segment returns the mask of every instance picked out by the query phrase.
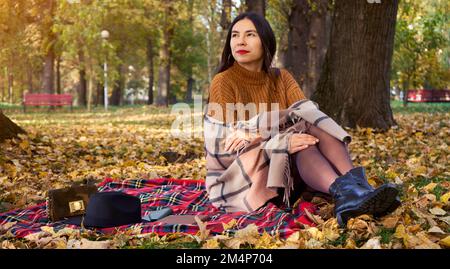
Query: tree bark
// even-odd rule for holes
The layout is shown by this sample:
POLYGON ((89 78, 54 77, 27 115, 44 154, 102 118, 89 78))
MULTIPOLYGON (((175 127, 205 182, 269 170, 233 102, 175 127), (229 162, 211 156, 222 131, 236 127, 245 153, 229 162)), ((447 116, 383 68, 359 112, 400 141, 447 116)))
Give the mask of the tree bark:
POLYGON ((295 0, 291 13, 288 19, 289 24, 288 41, 288 46, 284 60, 285 67, 291 72, 308 99, 314 92, 321 73, 321 67, 325 57, 330 35, 331 21, 331 15, 329 9, 330 0, 318 0, 313 2, 306 0, 295 0))
POLYGON ((229 27, 231 24, 231 15, 232 1, 230 0, 222 0, 222 11, 220 21, 220 25, 222 29, 221 34, 220 32, 221 42, 221 46, 222 48, 226 40, 227 31, 229 27))
POLYGON ((103 104, 104 100, 104 86, 101 82, 97 82, 96 91, 96 100, 95 102, 96 106, 101 105, 103 104))
POLYGON ((52 46, 48 49, 48 51, 45 57, 44 64, 43 73, 42 88, 45 93, 54 93, 54 63, 55 57, 52 46))
POLYGON ((27 79, 28 89, 28 93, 33 93, 33 70, 30 62, 28 62, 27 69, 27 79))
POLYGON ((247 12, 254 12, 259 14, 265 17, 266 5, 266 1, 264 0, 246 0, 247 12))
POLYGON ((13 103, 13 89, 14 77, 12 73, 8 73, 8 99, 9 103, 13 103))
POLYGON ((82 106, 86 106, 87 104, 87 88, 86 69, 86 65, 84 53, 81 49, 78 51, 79 67, 79 75, 78 96, 78 105, 82 106))
POLYGON ((164 3, 165 7, 165 15, 163 29, 163 37, 159 55, 160 61, 159 75, 158 84, 158 90, 157 105, 168 106, 169 102, 168 98, 170 95, 170 59, 171 55, 170 50, 170 45, 171 39, 173 32, 173 28, 169 24, 169 20, 171 16, 172 10, 171 6, 170 1, 166 0, 164 3))
POLYGON ((61 78, 61 71, 60 69, 61 57, 58 57, 56 60, 56 93, 60 94, 62 93, 61 78))
POLYGON ((193 88, 195 84, 195 80, 192 77, 192 75, 190 75, 187 81, 187 90, 185 100, 186 103, 189 103, 193 101, 192 95, 193 91, 193 88))
POLYGON ((4 73, 2 69, 1 71, 3 72, 3 78, 1 82, 1 84, 0 86, 2 90, 1 89, 2 94, 1 98, 1 102, 4 102, 5 100, 7 84, 7 79, 8 81, 7 77, 8 77, 7 71, 7 67, 4 67, 4 73))
POLYGON ((53 24, 53 19, 55 7, 55 3, 54 0, 47 0, 47 11, 48 13, 43 16, 50 16, 43 25, 44 28, 45 40, 43 43, 44 51, 45 49, 44 65, 42 79, 42 90, 47 93, 54 93, 54 66, 55 58, 54 45, 56 37, 52 30, 53 24))
POLYGON ((95 80, 94 81, 94 76, 90 75, 89 78, 87 90, 88 91, 87 96, 87 110, 90 111, 91 111, 92 103, 93 91, 95 80))
POLYGON ((18 134, 22 133, 26 133, 22 128, 17 125, 7 117, 5 116, 1 110, 0 111, 0 142, 2 142, 7 139, 11 139, 12 138, 17 137, 18 134))
POLYGON ((118 71, 117 69, 119 75, 118 79, 115 81, 112 94, 111 97, 111 105, 118 106, 120 106, 122 102, 122 95, 125 84, 124 71, 124 67, 121 63, 118 67, 118 71))
MULTIPOLYGON (((193 77, 193 67, 192 63, 189 63, 187 74, 187 88, 185 98, 185 103, 189 103, 193 101, 192 94, 195 81, 193 77)), ((189 2, 189 25, 191 29, 194 29, 193 20, 193 8, 194 2, 195 1, 191 0, 189 2)), ((230 12, 231 10, 231 0, 224 0, 224 2, 222 3, 228 2, 227 5, 229 4, 230 12)))
POLYGON ((154 65, 153 61, 154 57, 154 49, 153 42, 151 37, 150 36, 147 40, 147 56, 149 73, 148 76, 149 76, 148 89, 148 100, 147 104, 150 105, 154 103, 153 87, 154 85, 154 65))
POLYGON ((392 58, 398 0, 386 1, 371 4, 366 1, 354 0, 337 0, 335 6, 330 45, 327 52, 323 69, 316 91, 311 98, 319 104, 321 109, 341 125, 353 128, 357 126, 364 127, 370 127, 385 130, 396 124, 393 118, 390 102, 389 89, 391 61, 392 58))

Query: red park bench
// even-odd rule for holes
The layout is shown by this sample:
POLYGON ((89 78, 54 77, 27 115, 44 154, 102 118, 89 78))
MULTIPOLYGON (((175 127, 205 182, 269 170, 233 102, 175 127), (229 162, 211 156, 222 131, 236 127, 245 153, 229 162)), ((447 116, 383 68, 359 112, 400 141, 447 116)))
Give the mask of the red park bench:
POLYGON ((420 89, 422 90, 408 90, 407 95, 407 102, 450 102, 450 90, 440 90, 434 89, 430 90, 426 90, 420 89))
POLYGON ((24 94, 23 101, 23 108, 24 112, 26 111, 26 107, 29 106, 47 106, 51 107, 55 106, 59 106, 70 105, 70 109, 71 113, 73 108, 72 103, 73 99, 72 95, 68 94, 51 94, 31 93, 26 93, 28 94, 24 94))

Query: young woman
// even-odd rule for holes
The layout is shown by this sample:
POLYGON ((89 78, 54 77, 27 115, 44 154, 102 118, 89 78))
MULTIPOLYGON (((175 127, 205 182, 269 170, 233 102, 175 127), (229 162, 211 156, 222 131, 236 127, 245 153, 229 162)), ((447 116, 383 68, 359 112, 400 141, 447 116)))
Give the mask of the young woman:
MULTIPOLYGON (((263 151, 263 145, 277 145, 279 152, 283 152, 282 143, 272 143, 273 137, 263 138, 257 133, 242 132, 237 129, 228 135, 224 141, 213 138, 209 148, 206 142, 207 170, 206 186, 213 204, 228 211, 254 211, 271 202, 279 206, 297 200, 298 194, 290 194, 286 177, 294 177, 294 185, 299 186, 301 182, 318 191, 331 195, 335 202, 335 213, 340 225, 345 225, 348 219, 365 213, 381 216, 393 211, 400 203, 397 197, 397 191, 392 184, 386 184, 376 189, 367 183, 364 167, 354 167, 350 158, 346 142, 339 139, 331 132, 325 131, 316 124, 301 119, 288 129, 289 135, 285 136, 287 143, 286 149, 290 164, 287 170, 276 166, 282 166, 282 158, 270 151, 263 151), (283 184, 277 183, 276 175, 284 177, 283 184), (289 197, 282 199, 283 190, 289 197), (219 152, 220 145, 226 152, 219 152)), ((243 13, 234 19, 230 27, 223 52, 220 67, 211 84, 205 123, 228 127, 239 120, 248 120, 265 111, 282 111, 299 107, 307 100, 301 89, 288 71, 271 67, 276 48, 276 40, 269 23, 261 16, 255 13, 243 13), (243 106, 249 111, 241 114, 243 106), (244 105, 233 107, 236 103, 244 105)), ((205 133, 220 134, 216 130, 212 131, 210 126, 205 125, 205 133)))

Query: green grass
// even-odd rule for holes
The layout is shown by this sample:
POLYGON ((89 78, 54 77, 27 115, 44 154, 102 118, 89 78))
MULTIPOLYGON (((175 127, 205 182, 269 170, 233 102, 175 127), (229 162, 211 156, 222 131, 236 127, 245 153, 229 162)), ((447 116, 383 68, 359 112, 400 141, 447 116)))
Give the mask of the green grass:
POLYGON ((450 180, 449 179, 436 177, 434 178, 427 178, 420 176, 413 182, 414 186, 419 189, 424 187, 429 184, 433 182, 434 183, 438 183, 446 181, 450 180))
POLYGON ((417 112, 430 113, 434 113, 438 112, 443 113, 450 112, 450 102, 446 103, 409 103, 405 108, 403 105, 403 101, 391 100, 391 107, 394 113, 413 113, 417 112))
POLYGON ((414 181, 413 184, 417 189, 420 189, 431 183, 437 183, 436 187, 430 192, 435 195, 437 200, 439 200, 442 195, 446 192, 446 190, 440 183, 450 180, 450 178, 437 178, 439 177, 431 178, 420 177, 414 181))
POLYGON ((381 242, 383 244, 389 244, 387 243, 391 242, 393 234, 395 233, 395 229, 394 228, 388 229, 390 228, 381 228, 377 235, 381 237, 380 243, 381 242))
POLYGON ((341 234, 336 240, 335 240, 329 243, 332 245, 336 247, 339 246, 344 246, 348 236, 346 233, 341 234))
MULTIPOLYGON (((443 113, 450 112, 450 102, 446 103, 409 103, 405 108, 402 101, 395 100, 391 100, 391 107, 394 113, 412 113, 419 112, 430 113, 434 113, 438 112, 443 113)), ((0 101, 0 109, 10 112, 15 113, 22 113, 22 104, 17 104, 1 103, 0 101)), ((141 104, 135 105, 113 106, 109 106, 109 111, 114 112, 124 109, 129 109, 140 108, 147 105, 141 104)), ((49 113, 47 107, 31 107, 27 109, 27 113, 33 114, 35 113, 39 114, 43 113, 45 114, 49 113)), ((68 105, 63 107, 59 107, 54 110, 50 111, 50 113, 70 113, 68 105)), ((96 113, 96 112, 101 113, 105 111, 103 106, 93 106, 91 112, 96 113)), ((87 112, 87 109, 85 107, 81 107, 73 106, 73 112, 87 112)), ((194 107, 193 102, 188 105, 192 108, 194 107)), ((173 105, 169 105, 169 112, 171 107, 173 105)))
POLYGON ((442 187, 442 186, 438 184, 433 190, 432 192, 436 197, 437 200, 440 200, 441 196, 445 193, 446 189, 442 187))

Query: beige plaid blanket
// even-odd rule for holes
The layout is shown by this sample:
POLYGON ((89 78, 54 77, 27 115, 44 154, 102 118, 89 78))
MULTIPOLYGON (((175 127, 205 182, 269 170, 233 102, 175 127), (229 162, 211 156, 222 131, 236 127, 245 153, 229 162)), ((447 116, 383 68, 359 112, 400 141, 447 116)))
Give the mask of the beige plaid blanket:
POLYGON ((351 142, 351 136, 333 120, 320 110, 318 104, 308 99, 304 99, 292 104, 288 109, 266 112, 262 112, 246 121, 237 121, 227 124, 205 114, 204 121, 204 130, 207 174, 206 179, 206 186, 210 201, 215 206, 227 212, 245 211, 250 212, 256 210, 272 198, 278 196, 278 188, 284 188, 283 201, 289 206, 290 192, 293 188, 293 178, 291 174, 289 147, 289 141, 292 133, 303 133, 312 125, 322 129, 347 144, 351 142), (235 152, 228 152, 224 150, 226 139, 229 135, 237 130, 247 133, 253 138, 235 152))

